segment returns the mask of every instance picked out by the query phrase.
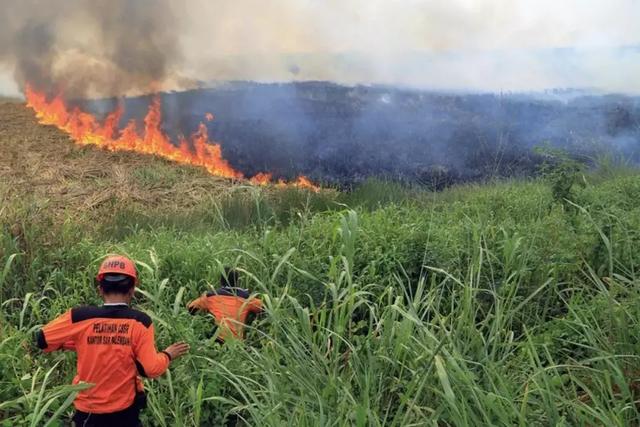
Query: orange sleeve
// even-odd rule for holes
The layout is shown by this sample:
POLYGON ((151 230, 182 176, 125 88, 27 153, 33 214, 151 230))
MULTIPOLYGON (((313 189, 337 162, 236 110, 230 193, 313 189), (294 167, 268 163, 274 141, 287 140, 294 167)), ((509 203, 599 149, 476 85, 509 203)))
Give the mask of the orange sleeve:
POLYGON ((39 348, 46 352, 50 352, 62 349, 70 349, 75 347, 74 338, 78 328, 74 328, 71 319, 71 310, 69 310, 46 325, 40 330, 36 332, 36 342, 39 348))
POLYGON ((248 307, 249 311, 254 313, 258 313, 262 312, 263 308, 263 306, 261 300, 257 298, 253 298, 248 302, 248 307))
POLYGON ((207 298, 206 294, 190 302, 187 306, 190 313, 193 314, 199 310, 206 311, 208 308, 207 302, 207 298))
POLYGON ((160 376, 166 371, 170 363, 170 359, 168 354, 162 352, 158 352, 155 345, 155 337, 153 323, 148 328, 143 327, 138 339, 134 346, 134 353, 136 360, 136 364, 141 374, 146 377, 153 378, 160 376))
POLYGON ((75 341, 67 341, 61 346, 62 350, 71 351, 76 351, 76 348, 75 341))

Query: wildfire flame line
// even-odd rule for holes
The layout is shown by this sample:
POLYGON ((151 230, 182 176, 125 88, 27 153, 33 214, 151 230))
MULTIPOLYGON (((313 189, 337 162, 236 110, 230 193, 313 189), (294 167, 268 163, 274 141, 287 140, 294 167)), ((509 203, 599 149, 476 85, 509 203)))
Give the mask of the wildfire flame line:
MULTIPOLYGON (((144 132, 139 134, 135 120, 131 120, 121 131, 117 127, 123 113, 122 104, 107 116, 101 124, 94 115, 76 108, 70 109, 59 95, 48 101, 45 94, 37 91, 27 84, 25 91, 27 106, 33 109, 40 123, 55 126, 66 133, 79 145, 94 145, 113 151, 131 151, 159 156, 177 163, 204 167, 211 175, 238 180, 246 180, 243 173, 234 169, 223 157, 220 145, 211 141, 205 124, 201 122, 196 132, 188 138, 180 137, 176 146, 161 129, 162 118, 160 97, 156 96, 152 101, 144 120, 144 132)), ((280 179, 275 185, 280 186, 288 185, 318 191, 319 187, 315 186, 306 176, 299 176, 295 181, 288 183, 280 179)), ((272 175, 268 173, 260 173, 247 180, 254 185, 266 185, 272 182, 272 175)), ((210 112, 204 116, 208 122, 214 118, 210 112)))

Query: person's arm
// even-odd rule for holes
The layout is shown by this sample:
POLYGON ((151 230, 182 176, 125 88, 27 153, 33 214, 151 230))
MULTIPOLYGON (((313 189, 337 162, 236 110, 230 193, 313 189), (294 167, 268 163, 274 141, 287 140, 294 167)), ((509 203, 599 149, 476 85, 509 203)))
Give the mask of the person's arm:
POLYGON ((74 336, 76 331, 71 320, 71 310, 69 310, 46 325, 42 328, 36 331, 35 336, 36 345, 45 352, 50 352, 62 349, 69 350, 75 350, 74 336))
POLYGON ((66 341, 61 347, 62 350, 69 351, 76 351, 75 341, 66 341))
POLYGON ((140 332, 139 338, 135 344, 134 353, 136 360, 136 365, 140 374, 145 377, 154 378, 163 374, 167 369, 171 361, 181 356, 187 352, 189 348, 188 344, 184 343, 177 343, 173 344, 162 351, 158 352, 155 345, 155 337, 153 323, 147 327, 141 326, 143 328, 140 332))
POLYGON ((261 300, 257 298, 252 298, 248 303, 248 310, 253 313, 258 314, 262 313, 264 309, 261 300))
POLYGON ((207 296, 206 294, 190 302, 187 307, 190 314, 194 315, 195 314, 199 311, 206 311, 207 309, 207 296))

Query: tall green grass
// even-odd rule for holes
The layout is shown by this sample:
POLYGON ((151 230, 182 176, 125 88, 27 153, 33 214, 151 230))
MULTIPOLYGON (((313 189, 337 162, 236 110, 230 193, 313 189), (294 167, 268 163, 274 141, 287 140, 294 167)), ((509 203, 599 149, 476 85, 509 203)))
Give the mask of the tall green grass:
POLYGON ((640 178, 628 173, 595 179, 576 191, 572 204, 555 203, 548 187, 539 181, 460 187, 440 193, 418 193, 396 200, 379 200, 375 188, 350 209, 335 195, 323 199, 304 193, 270 195, 250 193, 244 198, 212 200, 211 218, 195 214, 193 224, 162 221, 136 225, 130 211, 115 212, 98 227, 77 220, 60 225, 58 236, 46 233, 50 220, 36 217, 16 236, 12 229, 14 218, 3 223, 0 347, 0 416, 7 425, 35 425, 67 413, 75 389, 67 387, 75 370, 73 354, 42 355, 29 347, 31 331, 74 304, 98 302, 91 278, 103 254, 123 251, 137 259, 143 280, 135 302, 154 319, 160 347, 178 339, 190 342, 192 353, 174 365, 165 377, 147 383, 150 404, 144 415, 148 425, 219 425, 232 415, 248 425, 452 425, 621 425, 638 425, 640 316, 639 280, 640 178), (204 316, 190 317, 184 308, 187 301, 214 285, 226 264, 241 269, 245 285, 263 297, 267 313, 249 328, 247 342, 216 346, 211 336, 212 320, 204 316), (130 229, 120 234, 110 221, 119 214, 130 229), (250 219, 242 219, 240 212, 251 212, 250 219))

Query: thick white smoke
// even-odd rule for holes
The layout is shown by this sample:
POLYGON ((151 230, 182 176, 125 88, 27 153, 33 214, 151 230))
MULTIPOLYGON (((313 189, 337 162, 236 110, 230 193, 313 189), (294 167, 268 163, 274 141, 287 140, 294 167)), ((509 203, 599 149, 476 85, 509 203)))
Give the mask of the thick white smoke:
MULTIPOLYGON (((165 0, 150 2, 131 0, 53 0, 46 2, 0 0, 6 21, 0 30, 0 62, 16 71, 13 76, 21 85, 35 72, 44 84, 59 85, 61 81, 82 93, 148 91, 153 84, 176 88, 193 85, 195 81, 236 80, 280 81, 317 79, 349 83, 379 83, 426 88, 472 90, 538 90, 557 87, 579 87, 622 92, 640 92, 640 1, 634 0, 291 0, 237 0, 165 0)), ((5 81, 0 76, 0 90, 13 86, 5 81)))
POLYGON ((538 90, 557 87, 585 87, 611 91, 640 92, 640 49, 629 49, 640 44, 640 2, 635 0, 523 0, 406 0, 400 1, 378 0, 276 0, 265 3, 258 0, 235 2, 213 2, 201 0, 198 7, 189 8, 184 17, 191 26, 183 41, 183 51, 194 73, 201 79, 330 80, 346 83, 379 83, 439 89, 506 90, 538 90))

